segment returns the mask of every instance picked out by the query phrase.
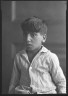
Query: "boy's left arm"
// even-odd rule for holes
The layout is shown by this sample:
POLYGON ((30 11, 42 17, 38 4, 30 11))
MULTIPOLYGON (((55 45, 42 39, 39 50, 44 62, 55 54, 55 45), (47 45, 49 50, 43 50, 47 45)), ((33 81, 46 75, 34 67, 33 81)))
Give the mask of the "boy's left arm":
POLYGON ((52 63, 51 70, 51 74, 54 81, 57 87, 58 93, 62 93, 60 94, 65 93, 66 93, 66 79, 60 66, 58 57, 56 57, 58 56, 54 54, 54 56, 52 56, 51 65, 52 63))

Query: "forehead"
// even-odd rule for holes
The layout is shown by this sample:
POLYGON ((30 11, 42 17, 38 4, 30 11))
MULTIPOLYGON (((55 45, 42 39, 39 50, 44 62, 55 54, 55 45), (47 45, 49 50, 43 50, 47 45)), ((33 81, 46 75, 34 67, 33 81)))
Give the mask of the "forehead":
POLYGON ((30 34, 34 34, 41 35, 45 35, 41 32, 35 32, 29 31, 25 31, 24 33, 25 35, 30 34))

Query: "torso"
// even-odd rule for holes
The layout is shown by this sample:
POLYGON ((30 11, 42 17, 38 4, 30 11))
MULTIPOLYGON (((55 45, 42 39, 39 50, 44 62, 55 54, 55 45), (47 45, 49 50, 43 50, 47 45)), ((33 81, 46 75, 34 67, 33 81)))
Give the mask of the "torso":
POLYGON ((31 63, 33 59, 39 51, 40 49, 41 51, 42 46, 41 48, 36 50, 33 52, 31 52, 27 51, 28 57, 28 58, 30 62, 31 63))
POLYGON ((29 55, 28 53, 28 58, 30 62, 31 63, 35 55, 30 53, 29 55))

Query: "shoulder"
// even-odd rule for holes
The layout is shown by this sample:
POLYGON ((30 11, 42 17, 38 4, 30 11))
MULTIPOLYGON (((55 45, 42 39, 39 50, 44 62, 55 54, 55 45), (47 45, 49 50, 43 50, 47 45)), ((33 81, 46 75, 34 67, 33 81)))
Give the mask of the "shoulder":
POLYGON ((53 67, 59 68, 57 67, 60 66, 59 58, 58 58, 57 54, 54 53, 50 51, 49 58, 50 56, 50 63, 51 61, 50 65, 53 67))
POLYGON ((57 60, 58 58, 57 54, 50 51, 49 54, 51 59, 53 60, 53 59, 57 60))
POLYGON ((22 50, 17 53, 16 54, 15 59, 18 61, 20 57, 21 57, 26 53, 25 49, 23 50, 22 50))
POLYGON ((16 52, 16 56, 20 56, 26 53, 26 52, 25 48, 24 50, 22 50, 17 53, 16 52))
POLYGON ((58 60, 58 58, 57 54, 51 51, 45 47, 43 46, 42 50, 40 51, 44 52, 45 56, 46 57, 51 59, 52 60, 58 60))

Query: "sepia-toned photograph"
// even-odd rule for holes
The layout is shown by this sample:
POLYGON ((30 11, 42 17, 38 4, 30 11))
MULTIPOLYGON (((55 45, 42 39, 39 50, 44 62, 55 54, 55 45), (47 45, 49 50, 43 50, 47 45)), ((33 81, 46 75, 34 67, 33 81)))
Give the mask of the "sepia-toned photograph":
POLYGON ((66 15, 67 5, 67 1, 1 1, 2 22, 2 94, 66 94, 66 15))

